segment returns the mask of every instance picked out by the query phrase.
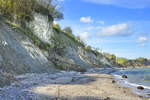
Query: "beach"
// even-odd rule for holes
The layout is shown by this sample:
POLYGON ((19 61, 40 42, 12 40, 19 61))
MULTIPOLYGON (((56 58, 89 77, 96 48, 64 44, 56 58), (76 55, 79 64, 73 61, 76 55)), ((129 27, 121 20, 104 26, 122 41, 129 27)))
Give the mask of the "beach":
POLYGON ((51 86, 51 85, 39 87, 35 90, 40 90, 40 93, 45 94, 51 94, 55 96, 55 95, 57 96, 56 92, 57 91, 59 86, 59 97, 70 98, 75 98, 72 100, 148 100, 148 99, 141 97, 133 93, 131 89, 119 86, 111 82, 115 79, 114 78, 112 75, 104 74, 92 74, 87 76, 92 76, 95 80, 95 81, 85 84, 66 85, 55 85, 51 86))
POLYGON ((109 69, 103 69, 96 72, 79 73, 77 72, 67 72, 63 71, 58 73, 52 74, 45 73, 41 74, 28 74, 17 76, 16 77, 17 82, 15 82, 10 86, 1 88, 0 91, 0 100, 50 100, 150 100, 147 98, 145 98, 136 94, 134 94, 130 88, 123 87, 117 84, 117 80, 115 80, 115 77, 111 74, 109 73, 113 70, 109 69))

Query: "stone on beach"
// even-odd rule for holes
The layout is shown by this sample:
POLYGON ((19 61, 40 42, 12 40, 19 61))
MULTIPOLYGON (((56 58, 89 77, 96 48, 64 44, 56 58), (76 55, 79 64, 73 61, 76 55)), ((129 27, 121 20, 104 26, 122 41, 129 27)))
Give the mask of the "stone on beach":
POLYGON ((115 83, 117 81, 113 80, 112 79, 112 83, 115 83))
POLYGON ((59 77, 61 78, 57 78, 55 81, 56 84, 68 84, 72 82, 73 78, 71 77, 59 77))
POLYGON ((122 78, 128 78, 127 75, 123 75, 122 78))
POLYGON ((138 86, 137 89, 142 90, 144 90, 144 87, 140 86, 138 86))

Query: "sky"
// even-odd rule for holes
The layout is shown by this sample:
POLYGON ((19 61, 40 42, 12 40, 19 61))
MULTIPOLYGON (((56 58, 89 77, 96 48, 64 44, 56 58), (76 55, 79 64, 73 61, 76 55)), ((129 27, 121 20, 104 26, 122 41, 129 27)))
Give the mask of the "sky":
POLYGON ((59 0, 64 16, 64 20, 54 21, 57 23, 63 28, 69 26, 71 27, 75 36, 80 36, 81 38, 86 44, 91 46, 95 48, 99 48, 100 51, 109 53, 114 54, 119 57, 125 57, 131 59, 142 57, 150 58, 150 4, 150 0, 59 0))

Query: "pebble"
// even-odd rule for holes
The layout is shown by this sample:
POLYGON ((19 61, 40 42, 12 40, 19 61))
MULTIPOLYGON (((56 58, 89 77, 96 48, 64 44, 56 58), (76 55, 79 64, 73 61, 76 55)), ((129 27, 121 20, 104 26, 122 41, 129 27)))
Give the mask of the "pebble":
POLYGON ((12 83, 12 85, 10 86, 5 87, 1 88, 0 89, 0 100, 40 100, 40 95, 38 94, 32 93, 32 88, 34 88, 36 86, 41 86, 49 84, 55 84, 53 83, 60 84, 69 84, 73 82, 82 81, 80 82, 86 81, 86 82, 90 80, 85 76, 73 71, 71 72, 67 72, 63 71, 59 73, 51 74, 46 73, 38 74, 34 73, 16 76, 15 78, 18 79, 17 82, 12 83))

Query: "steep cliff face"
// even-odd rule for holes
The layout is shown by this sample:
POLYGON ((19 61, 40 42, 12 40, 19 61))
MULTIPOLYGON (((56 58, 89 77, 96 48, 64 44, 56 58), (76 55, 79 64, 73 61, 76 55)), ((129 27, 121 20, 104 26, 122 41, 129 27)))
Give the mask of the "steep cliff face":
POLYGON ((39 37, 42 41, 49 43, 51 43, 51 38, 53 34, 53 29, 52 24, 53 26, 53 21, 48 18, 48 16, 45 16, 38 13, 34 13, 33 16, 34 16, 34 20, 28 23, 27 22, 27 26, 34 32, 32 33, 39 37))
POLYGON ((49 20, 48 17, 37 13, 35 13, 34 16, 34 20, 25 24, 28 26, 34 35, 38 37, 40 41, 51 45, 55 44, 56 41, 61 41, 60 45, 63 46, 64 44, 64 48, 61 49, 60 54, 56 51, 51 51, 50 49, 54 48, 49 46, 47 50, 42 49, 33 43, 33 42, 32 38, 31 38, 22 32, 17 29, 15 29, 6 24, 5 22, 1 20, 0 27, 0 69, 4 71, 14 73, 16 74, 29 73, 52 72, 55 71, 55 68, 67 69, 71 70, 75 70, 79 71, 85 69, 96 67, 107 67, 114 66, 110 63, 106 57, 102 56, 100 53, 97 55, 90 51, 86 51, 85 48, 76 41, 74 41, 64 33, 53 30, 53 28, 52 24, 53 24, 52 20, 49 20), (53 59, 57 59, 56 63, 53 59), (49 59, 50 56, 52 59, 49 59))
POLYGON ((49 64, 49 63, 45 54, 44 55, 44 51, 40 50, 39 47, 38 47, 33 44, 31 39, 29 38, 24 34, 20 32, 18 32, 13 29, 3 22, 1 22, 0 25, 0 66, 1 70, 5 71, 10 73, 10 72, 18 74, 26 73, 31 72, 44 72, 51 71, 52 69, 51 64, 49 64))
MULTIPOLYGON (((110 62, 107 58, 100 53, 98 54, 96 54, 91 51, 87 51, 84 46, 79 43, 78 42, 78 41, 73 40, 69 37, 68 36, 66 33, 60 32, 54 32, 54 38, 56 38, 56 41, 61 41, 60 44, 60 45, 64 45, 65 46, 63 51, 64 51, 63 55, 60 55, 57 60, 62 60, 57 63, 59 63, 58 66, 64 67, 73 67, 78 68, 77 66, 82 69, 82 68, 85 69, 91 68, 106 67, 111 67, 116 66, 110 62)), ((49 53, 52 54, 52 53, 53 52, 49 53)), ((72 69, 74 68, 70 68, 72 69)))

